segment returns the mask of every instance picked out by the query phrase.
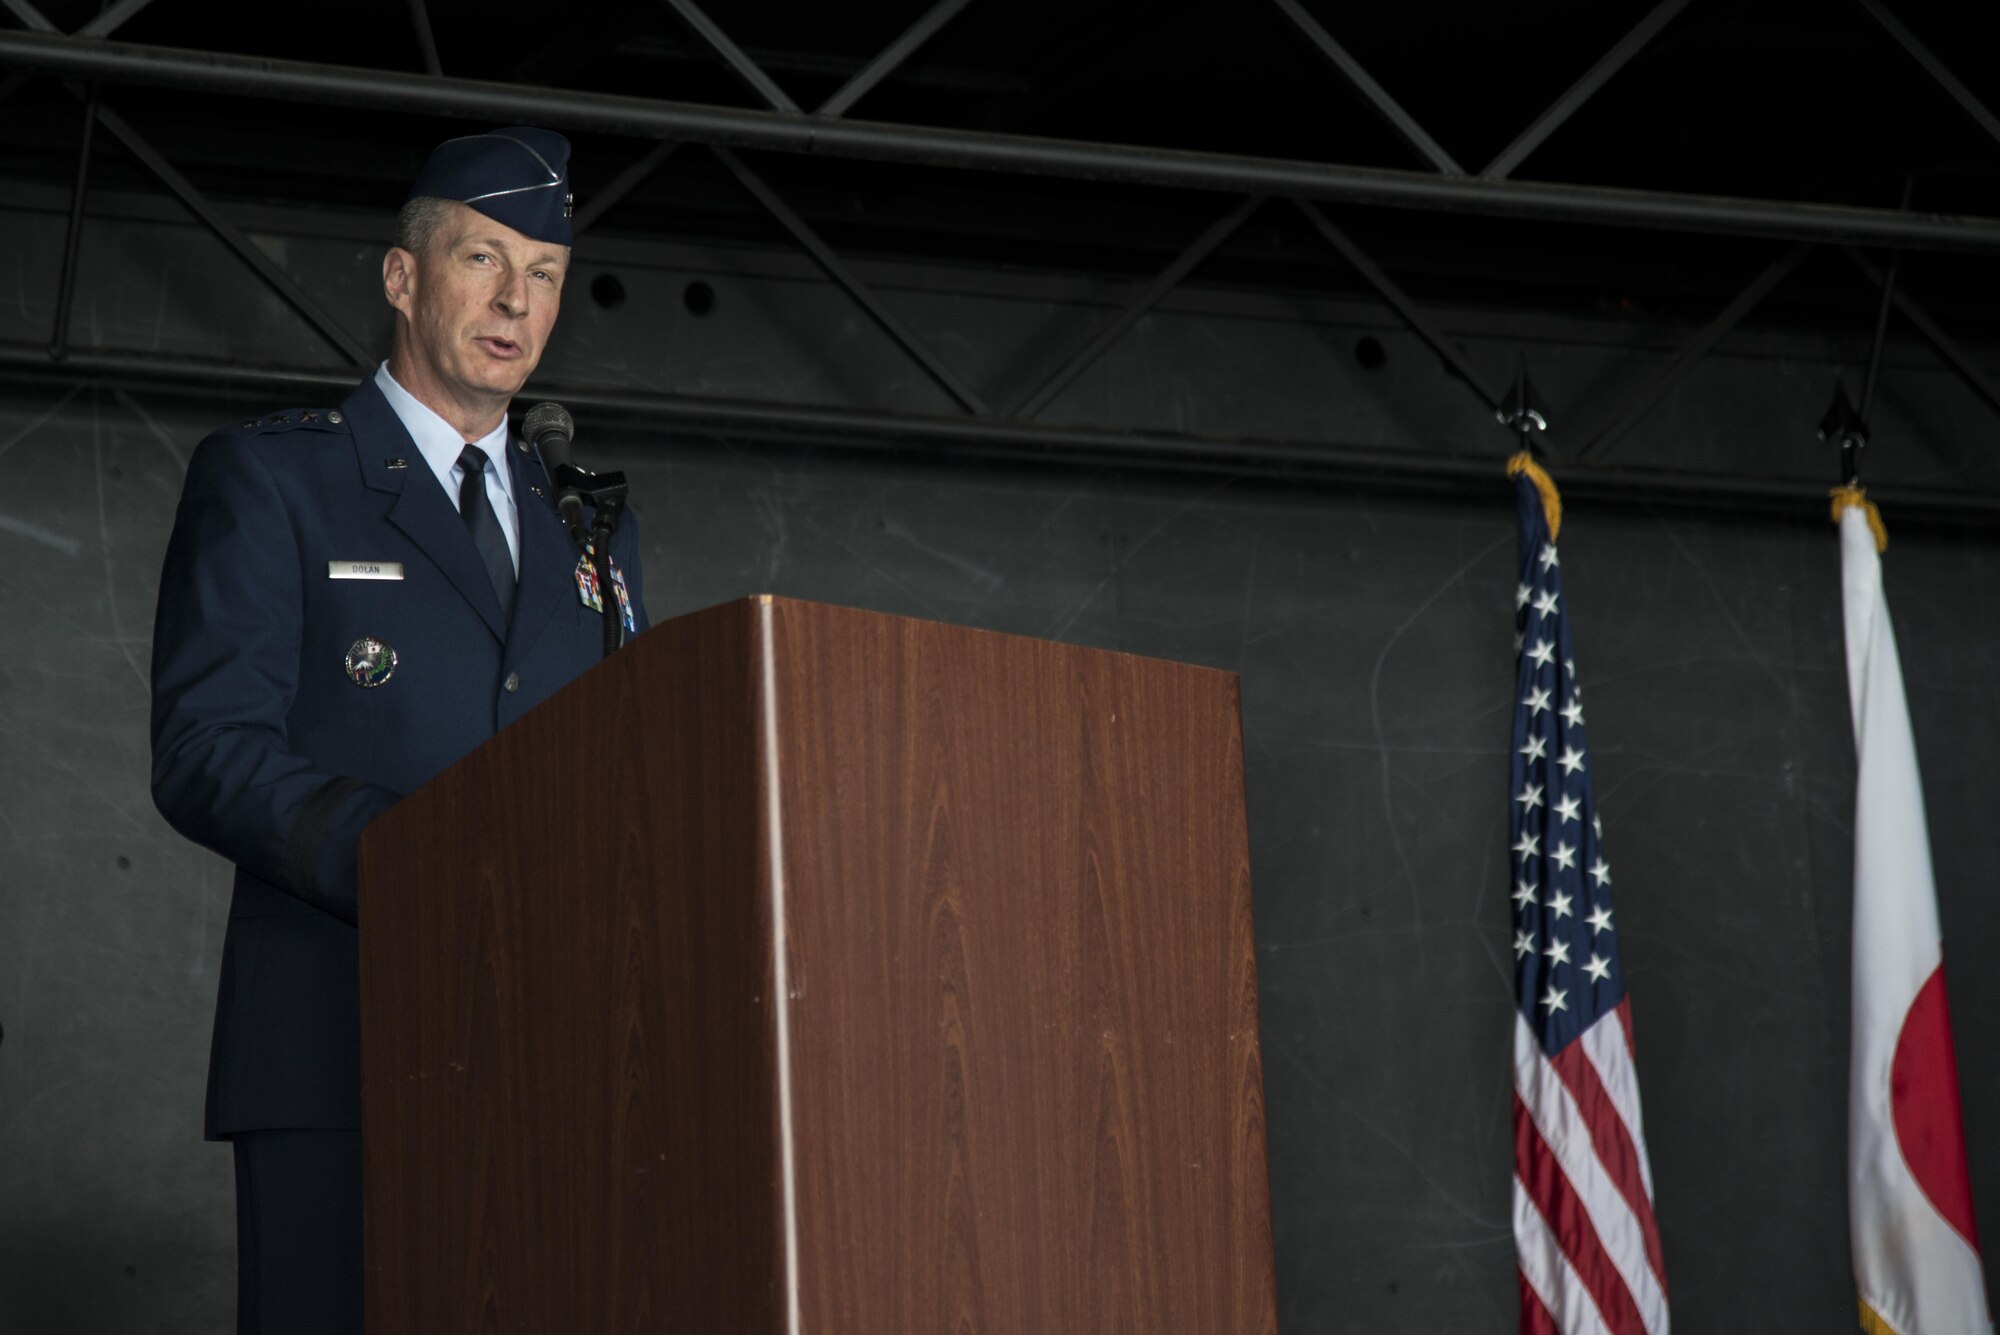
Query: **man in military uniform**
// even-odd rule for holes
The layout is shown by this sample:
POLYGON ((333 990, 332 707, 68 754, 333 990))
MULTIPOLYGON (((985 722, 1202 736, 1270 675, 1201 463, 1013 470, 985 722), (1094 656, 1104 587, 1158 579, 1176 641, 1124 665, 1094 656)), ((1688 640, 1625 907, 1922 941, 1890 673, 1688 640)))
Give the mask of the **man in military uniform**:
MULTIPOLYGON (((238 1199, 239 1331, 291 1335, 360 1331, 361 1263, 356 845, 371 819, 592 665, 602 654, 602 615, 622 615, 629 632, 645 628, 636 530, 629 516, 612 547, 614 593, 585 578, 540 459, 508 431, 507 408, 539 360, 557 315, 571 238, 567 141, 550 131, 515 127, 446 141, 420 172, 383 265, 384 294, 397 315, 390 357, 338 407, 288 411, 215 432, 193 454, 163 572, 153 654, 153 793, 174 828, 237 864, 210 1065, 206 1134, 234 1142, 238 1199)), ((493 811, 490 820, 533 818, 531 813, 493 811)))

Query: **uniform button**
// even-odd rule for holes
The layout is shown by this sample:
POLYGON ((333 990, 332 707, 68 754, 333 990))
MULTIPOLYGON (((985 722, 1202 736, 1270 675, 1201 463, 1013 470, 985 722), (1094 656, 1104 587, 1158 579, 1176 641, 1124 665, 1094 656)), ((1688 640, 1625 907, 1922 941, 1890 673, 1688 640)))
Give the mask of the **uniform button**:
POLYGON ((331 423, 336 425, 341 424, 344 420, 342 412, 336 409, 329 412, 326 419, 331 423))
POLYGON ((509 672, 503 684, 504 690, 510 693, 518 691, 519 685, 519 680, 518 673, 509 672))

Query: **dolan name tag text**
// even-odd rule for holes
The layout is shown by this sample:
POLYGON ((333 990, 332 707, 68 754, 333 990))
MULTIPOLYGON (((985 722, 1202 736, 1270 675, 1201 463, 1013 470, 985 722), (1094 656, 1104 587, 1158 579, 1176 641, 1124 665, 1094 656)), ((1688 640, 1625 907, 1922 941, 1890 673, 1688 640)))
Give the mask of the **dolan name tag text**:
POLYGON ((404 579, 403 566, 401 562, 356 560, 331 560, 329 564, 329 578, 355 580, 384 580, 399 581, 404 579))

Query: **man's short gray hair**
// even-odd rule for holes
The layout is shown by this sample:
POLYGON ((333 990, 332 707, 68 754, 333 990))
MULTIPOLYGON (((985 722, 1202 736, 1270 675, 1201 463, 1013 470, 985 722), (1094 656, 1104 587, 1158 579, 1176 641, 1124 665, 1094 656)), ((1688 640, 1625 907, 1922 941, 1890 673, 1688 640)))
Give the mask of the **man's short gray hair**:
POLYGON ((395 245, 421 258, 425 257, 434 243, 449 214, 451 201, 436 196, 417 196, 408 200, 400 211, 395 245))
MULTIPOLYGON (((406 201, 399 214, 395 245, 423 259, 434 245, 450 214, 454 201, 432 196, 418 196, 406 201)), ((567 259, 573 250, 570 246, 562 246, 563 256, 567 259)))

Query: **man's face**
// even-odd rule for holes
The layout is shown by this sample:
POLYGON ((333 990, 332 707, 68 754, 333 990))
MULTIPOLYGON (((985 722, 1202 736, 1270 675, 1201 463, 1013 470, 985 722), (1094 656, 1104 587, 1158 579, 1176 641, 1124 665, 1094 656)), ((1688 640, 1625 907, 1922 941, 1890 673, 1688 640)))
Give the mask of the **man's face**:
POLYGON ((415 372, 435 391, 467 406, 511 399, 536 367, 557 316, 566 263, 565 248, 529 237, 455 201, 427 251, 420 256, 399 248, 390 251, 384 265, 385 294, 407 323, 407 349, 415 372))

